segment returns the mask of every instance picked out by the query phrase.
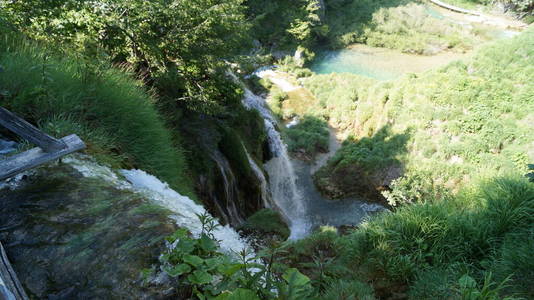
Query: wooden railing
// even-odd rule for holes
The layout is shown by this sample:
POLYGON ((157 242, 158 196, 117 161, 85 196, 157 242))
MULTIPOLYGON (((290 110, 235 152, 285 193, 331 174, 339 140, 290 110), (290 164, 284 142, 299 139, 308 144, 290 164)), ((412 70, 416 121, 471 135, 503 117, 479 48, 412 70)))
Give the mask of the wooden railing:
POLYGON ((0 180, 6 179, 24 171, 59 158, 63 156, 85 148, 83 141, 75 134, 67 136, 61 139, 57 139, 48 135, 14 114, 4 108, 0 107, 0 125, 6 128, 17 135, 33 144, 37 145, 38 147, 9 157, 0 161, 0 180))
POLYGON ((438 0, 429 0, 430 2, 435 4, 436 5, 450 10, 453 11, 461 13, 473 15, 480 16, 481 14, 475 11, 465 9, 455 6, 449 4, 438 0))

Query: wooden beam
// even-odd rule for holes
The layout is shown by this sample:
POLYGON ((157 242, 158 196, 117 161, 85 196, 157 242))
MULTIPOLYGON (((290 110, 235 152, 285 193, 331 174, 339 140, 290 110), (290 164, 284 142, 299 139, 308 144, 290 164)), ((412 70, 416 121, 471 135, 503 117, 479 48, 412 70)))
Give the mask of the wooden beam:
POLYGON ((54 138, 44 133, 31 124, 4 108, 0 107, 0 125, 1 125, 19 136, 36 145, 41 148, 46 152, 53 152, 61 150, 67 147, 63 141, 54 138))
POLYGON ((59 158, 63 156, 85 148, 85 144, 83 142, 78 136, 73 134, 63 138, 60 140, 66 147, 56 152, 44 152, 41 148, 37 147, 21 153, 7 157, 6 159, 0 161, 0 180, 6 179, 26 170, 33 168, 40 165, 59 158))
POLYGON ((475 11, 465 9, 455 6, 449 4, 441 1, 439 0, 428 0, 438 6, 451 10, 452 11, 453 11, 461 13, 474 15, 476 16, 480 16, 481 14, 475 11))
POLYGON ((0 241, 0 299, 13 300, 27 300, 29 299, 24 290, 17 277, 15 272, 12 267, 7 257, 7 255, 0 241))

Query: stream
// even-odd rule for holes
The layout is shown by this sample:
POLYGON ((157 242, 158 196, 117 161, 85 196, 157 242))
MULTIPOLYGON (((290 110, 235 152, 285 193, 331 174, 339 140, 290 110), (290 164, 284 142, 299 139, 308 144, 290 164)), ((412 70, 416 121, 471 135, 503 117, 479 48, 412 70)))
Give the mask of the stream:
MULTIPOLYGON (((271 112, 263 97, 254 94, 249 89, 245 88, 244 107, 257 110, 264 119, 270 150, 274 157, 265 164, 265 169, 269 176, 269 185, 272 197, 269 206, 278 210, 289 225, 291 233, 289 239, 295 240, 304 238, 320 226, 327 225, 339 227, 345 225, 359 225, 369 214, 385 209, 381 206, 376 204, 370 204, 361 199, 345 199, 333 201, 323 197, 317 189, 313 181, 312 176, 341 146, 333 129, 331 129, 329 141, 329 152, 321 155, 313 162, 306 162, 290 157, 285 143, 276 127, 281 126, 271 112)), ((294 89, 295 87, 282 78, 277 78, 272 82, 279 85, 281 89, 294 89)), ((277 74, 271 70, 264 68, 254 74, 259 77, 269 76, 270 80, 277 74)))

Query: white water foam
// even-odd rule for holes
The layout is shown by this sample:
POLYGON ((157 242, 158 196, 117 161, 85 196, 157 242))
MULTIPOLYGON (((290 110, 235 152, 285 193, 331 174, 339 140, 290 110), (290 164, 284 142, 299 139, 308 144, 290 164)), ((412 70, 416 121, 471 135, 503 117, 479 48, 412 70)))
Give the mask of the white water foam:
POLYGON ((266 105, 265 99, 252 93, 249 89, 245 88, 245 95, 242 101, 244 106, 248 109, 254 109, 258 111, 263 118, 268 139, 270 150, 274 157, 264 165, 269 177, 270 189, 272 196, 273 202, 289 225, 291 232, 290 239, 297 239, 305 237, 311 228, 311 224, 306 219, 306 209, 304 200, 301 192, 296 183, 297 178, 293 166, 290 161, 286 146, 276 128, 277 122, 266 105))
MULTIPOLYGON (((128 181, 121 179, 114 171, 91 160, 85 156, 77 155, 83 159, 70 156, 62 160, 78 170, 85 177, 89 177, 98 178, 110 182, 120 189, 130 190, 138 193, 144 196, 150 201, 168 209, 173 212, 171 217, 178 226, 187 228, 195 236, 199 236, 202 229, 202 225, 197 215, 207 214, 207 212, 204 207, 196 203, 191 199, 178 193, 169 187, 167 183, 161 181, 156 177, 141 170, 121 170, 120 172, 128 181)), ((221 250, 229 254, 235 253, 250 248, 246 241, 242 239, 236 231, 227 225, 225 226, 219 226, 213 233, 216 239, 220 241, 221 250)))

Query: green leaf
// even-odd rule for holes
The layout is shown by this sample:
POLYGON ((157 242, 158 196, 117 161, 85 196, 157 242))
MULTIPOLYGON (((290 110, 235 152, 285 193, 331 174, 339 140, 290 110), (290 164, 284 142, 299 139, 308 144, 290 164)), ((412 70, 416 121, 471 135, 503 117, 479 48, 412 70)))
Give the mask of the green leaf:
POLYGON ((181 239, 173 251, 176 252, 184 254, 188 254, 192 252, 195 248, 196 241, 189 239, 181 239))
POLYGON ((197 267, 203 263, 204 261, 203 259, 195 255, 186 254, 183 258, 183 261, 189 264, 194 267, 197 267))
POLYGON ((297 286, 303 286, 309 283, 310 279, 306 276, 301 273, 295 268, 291 268, 285 271, 282 277, 289 283, 291 283, 297 286))
POLYGON ((212 275, 211 275, 205 271, 199 270, 197 270, 195 271, 186 278, 193 284, 200 285, 211 283, 210 282, 213 280, 212 275))
POLYGON ((169 236, 165 239, 171 243, 175 242, 178 239, 182 239, 188 237, 189 233, 189 231, 188 230, 184 228, 180 228, 170 236, 169 236))
POLYGON ((204 262, 207 267, 208 270, 212 270, 217 268, 223 264, 224 262, 222 257, 217 257, 213 258, 205 259, 204 262))
POLYGON ((226 292, 216 297, 215 300, 259 300, 258 295, 257 297, 256 293, 251 290, 247 289, 239 288, 232 292, 226 292))
POLYGON ((459 279, 459 283, 462 288, 476 288, 477 283, 476 282, 474 279, 467 274, 465 274, 459 279))
POLYGON ((203 250, 208 252, 212 252, 217 250, 217 246, 215 242, 215 241, 210 238, 205 234, 202 234, 201 238, 199 239, 200 245, 200 246, 203 250))
POLYGON ((243 264, 232 264, 228 265, 221 265, 218 269, 219 272, 229 277, 230 276, 234 275, 235 273, 244 268, 245 268, 245 265, 243 264))
POLYGON ((177 277, 185 273, 187 273, 191 271, 191 267, 189 265, 185 264, 180 264, 171 268, 165 268, 164 271, 172 277, 177 277))

